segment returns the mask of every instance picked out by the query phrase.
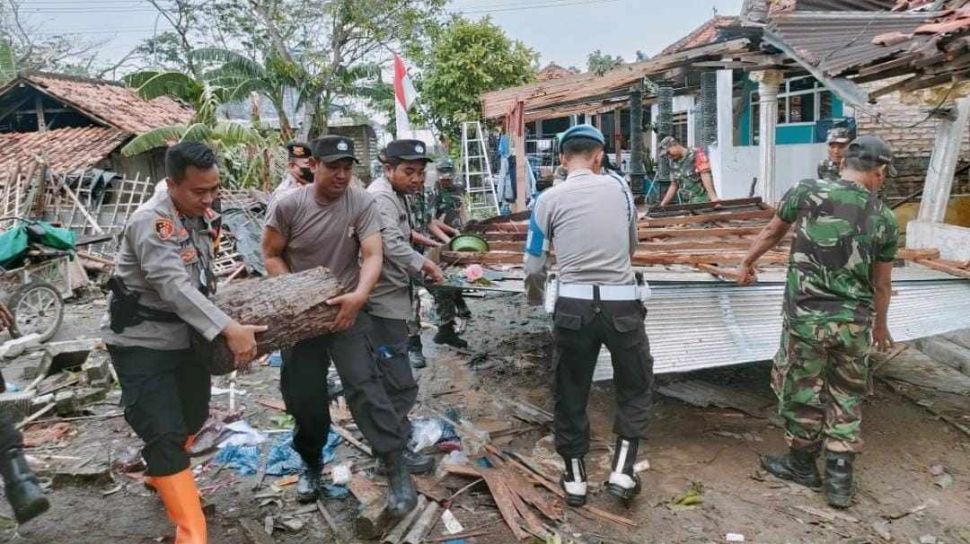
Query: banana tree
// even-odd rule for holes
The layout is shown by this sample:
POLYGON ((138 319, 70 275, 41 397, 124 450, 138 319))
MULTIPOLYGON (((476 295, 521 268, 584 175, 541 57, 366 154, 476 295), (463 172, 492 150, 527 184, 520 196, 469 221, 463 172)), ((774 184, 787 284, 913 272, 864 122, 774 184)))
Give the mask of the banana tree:
POLYGON ((234 51, 221 48, 210 47, 196 50, 191 53, 192 58, 199 63, 217 64, 215 68, 205 73, 202 77, 212 85, 226 89, 227 94, 226 99, 230 101, 244 100, 255 92, 268 98, 276 110, 280 124, 280 130, 284 139, 293 137, 293 131, 286 107, 286 98, 289 91, 299 93, 303 76, 302 68, 272 52, 268 53, 260 63, 234 51))
POLYGON ((232 121, 217 119, 217 108, 226 100, 228 93, 224 88, 179 72, 161 71, 148 71, 132 74, 126 78, 126 82, 137 89, 138 95, 147 100, 163 96, 177 98, 194 106, 195 112, 191 123, 171 125, 157 128, 137 136, 122 148, 122 155, 133 156, 183 141, 205 142, 216 150, 220 157, 232 156, 247 158, 251 167, 227 168, 231 184, 241 186, 260 185, 264 183, 269 165, 265 159, 266 155, 263 151, 273 144, 272 138, 264 137, 257 129, 232 121))

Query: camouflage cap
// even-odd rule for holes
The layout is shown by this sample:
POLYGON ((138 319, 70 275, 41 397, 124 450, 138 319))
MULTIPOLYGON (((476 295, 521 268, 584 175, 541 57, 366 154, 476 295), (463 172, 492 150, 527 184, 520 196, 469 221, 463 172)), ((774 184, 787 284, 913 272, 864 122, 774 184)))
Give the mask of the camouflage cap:
POLYGON ((837 127, 829 130, 827 136, 827 143, 831 144, 832 143, 849 144, 852 140, 849 129, 842 127, 837 127))
POLYGON ((680 143, 675 137, 671 136, 666 136, 660 141, 658 145, 658 149, 662 152, 664 152, 672 146, 680 143))
POLYGON ((449 157, 445 157, 438 160, 436 164, 436 170, 439 172, 452 172, 456 169, 454 163, 449 157))

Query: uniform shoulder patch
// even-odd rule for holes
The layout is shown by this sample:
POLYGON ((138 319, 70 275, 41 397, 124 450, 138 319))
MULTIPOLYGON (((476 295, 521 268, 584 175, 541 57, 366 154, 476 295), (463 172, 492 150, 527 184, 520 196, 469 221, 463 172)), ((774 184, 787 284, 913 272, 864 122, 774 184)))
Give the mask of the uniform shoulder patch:
POLYGON ((173 220, 166 218, 156 218, 154 224, 154 230, 159 239, 165 241, 169 240, 175 233, 175 226, 173 220))
POLYGON ((187 263, 191 262, 196 259, 197 255, 197 250, 193 247, 187 247, 182 249, 180 253, 180 257, 183 263, 187 263))

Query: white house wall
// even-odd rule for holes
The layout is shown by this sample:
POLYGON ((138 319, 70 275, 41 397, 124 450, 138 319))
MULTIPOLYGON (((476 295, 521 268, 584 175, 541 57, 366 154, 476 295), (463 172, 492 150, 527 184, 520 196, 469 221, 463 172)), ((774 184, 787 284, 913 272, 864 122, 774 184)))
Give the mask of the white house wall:
MULTIPOLYGON (((757 177, 759 170, 759 148, 755 146, 728 147, 724 156, 718 146, 713 146, 710 152, 716 187, 721 198, 745 198, 749 196, 753 178, 757 177)), ((776 194, 780 196, 800 180, 816 176, 818 162, 824 158, 827 150, 825 144, 791 144, 776 146, 776 194)))

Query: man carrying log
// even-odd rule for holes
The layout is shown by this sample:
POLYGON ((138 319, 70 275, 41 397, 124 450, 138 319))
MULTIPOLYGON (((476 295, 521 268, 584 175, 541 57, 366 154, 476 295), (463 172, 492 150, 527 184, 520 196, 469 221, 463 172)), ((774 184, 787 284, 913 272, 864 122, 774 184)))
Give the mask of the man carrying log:
POLYGON ((854 494, 853 461, 864 445, 860 435, 862 402, 868 390, 870 347, 888 351, 892 344, 886 320, 891 294, 891 274, 898 247, 898 228, 895 216, 876 194, 888 175, 895 174, 891 148, 879 137, 862 136, 848 144, 839 181, 815 179, 801 181, 783 197, 776 215, 756 239, 742 265, 740 284, 756 282, 756 260, 780 242, 794 224, 795 228, 784 300, 784 323, 780 347, 774 362, 771 385, 779 399, 779 412, 786 421, 785 436, 791 450, 786 455, 761 457, 761 465, 773 475, 814 489, 823 487, 816 460, 823 446, 825 450, 825 490, 829 504, 840 509, 850 506, 854 494))
POLYGON ((388 470, 388 512, 393 516, 402 516, 415 507, 417 496, 403 456, 408 432, 402 426, 402 419, 388 395, 368 339, 372 324, 369 316, 361 312, 382 270, 381 222, 376 203, 367 192, 351 184, 355 159, 352 139, 335 136, 326 136, 311 142, 313 183, 283 195, 273 203, 268 213, 263 241, 264 260, 270 275, 287 274, 321 266, 328 268, 348 291, 328 302, 340 308, 329 333, 297 344, 282 352, 281 389, 288 412, 295 418, 294 447, 304 461, 304 468, 298 482, 298 498, 302 503, 317 500, 321 486, 322 452, 331 423, 327 387, 327 375, 331 361, 336 365, 354 421, 388 470))
POLYGON ((610 493, 626 502, 640 493, 640 481, 634 470, 640 440, 646 438, 653 379, 653 363, 644 324, 646 313, 630 260, 638 245, 636 208, 626 182, 601 172, 605 139, 599 130, 589 125, 577 125, 561 135, 562 162, 569 172, 566 181, 541 193, 531 218, 525 256, 527 294, 531 304, 541 304, 549 247, 553 244, 559 269, 558 299, 554 306, 555 445, 567 468, 560 482, 570 506, 581 506, 586 503, 587 481, 584 458, 589 449, 590 434, 587 405, 595 366, 601 346, 605 343, 612 356, 617 406, 614 430, 617 436, 611 471, 606 487, 610 493))
MULTIPOLYGON (((408 319, 412 315, 414 291, 412 281, 422 281, 425 274, 434 283, 441 283, 444 277, 437 265, 413 248, 411 220, 406 197, 424 188, 426 164, 432 160, 427 156, 424 144, 416 140, 396 140, 389 143, 381 156, 385 174, 369 185, 367 192, 374 197, 380 217, 380 230, 383 243, 383 266, 380 277, 371 295, 366 311, 373 324, 369 338, 377 352, 380 371, 383 377, 386 390, 400 419, 400 427, 410 436, 411 427, 408 415, 417 398, 418 386, 413 376, 408 354, 408 319)), ((404 457, 408 470, 412 473, 430 472, 434 467, 434 458, 405 448, 404 457)))
POLYGON ((256 353, 255 334, 267 328, 243 325, 229 318, 206 297, 213 296, 216 282, 211 266, 214 239, 219 235, 206 223, 221 184, 214 152, 201 143, 185 142, 173 146, 166 152, 167 191, 134 213, 126 227, 115 264, 115 275, 110 282, 109 313, 102 325, 103 336, 120 382, 125 418, 144 443, 146 483, 157 491, 176 529, 176 544, 202 544, 206 542, 206 523, 186 450, 208 417, 211 379, 205 363, 190 348, 190 334, 197 334, 210 341, 222 334, 234 356, 238 367, 245 368, 256 353))

